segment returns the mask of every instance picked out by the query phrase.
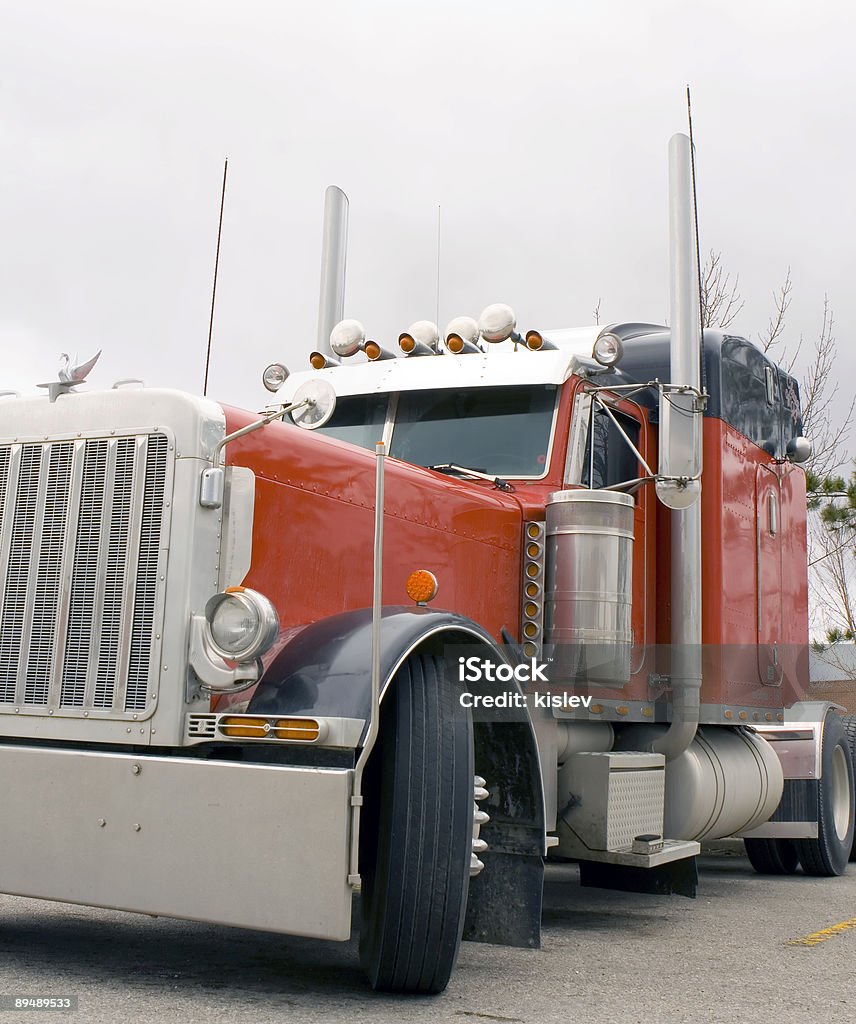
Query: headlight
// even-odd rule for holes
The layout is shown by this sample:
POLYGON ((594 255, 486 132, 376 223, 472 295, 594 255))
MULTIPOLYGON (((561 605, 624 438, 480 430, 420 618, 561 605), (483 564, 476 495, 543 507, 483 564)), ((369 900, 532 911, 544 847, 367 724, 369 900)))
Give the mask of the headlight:
POLYGON ((205 611, 212 646, 221 657, 238 662, 252 661, 269 649, 279 631, 279 620, 276 610, 267 598, 255 591, 242 588, 231 588, 225 592, 214 596, 208 601, 205 611))
POLYGON ((618 363, 623 353, 623 343, 617 335, 609 332, 603 332, 596 338, 593 349, 593 357, 597 362, 606 367, 611 367, 618 363))

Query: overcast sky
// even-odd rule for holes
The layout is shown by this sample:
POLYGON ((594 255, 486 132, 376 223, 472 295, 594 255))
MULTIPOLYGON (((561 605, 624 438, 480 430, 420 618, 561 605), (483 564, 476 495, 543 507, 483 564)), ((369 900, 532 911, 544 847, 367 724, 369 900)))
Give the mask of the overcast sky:
POLYGON ((59 353, 104 351, 93 385, 135 375, 155 384, 201 391, 223 158, 230 160, 209 392, 216 398, 257 408, 263 399, 259 373, 274 358, 303 369, 315 339, 323 194, 328 183, 340 184, 351 201, 346 314, 363 320, 372 336, 390 344, 412 320, 435 317, 437 206, 441 207, 440 321, 508 301, 523 328, 588 325, 599 300, 601 321, 662 320, 668 311, 666 174, 668 138, 685 127, 684 87, 692 84, 702 249, 720 249, 747 302, 736 328, 751 336, 763 328, 788 266, 795 284, 789 336, 816 335, 826 292, 836 313, 844 388, 856 378, 853 190, 856 17, 848 3, 751 0, 618 2, 327 0, 310 3, 75 0, 0 0, 0 387, 27 388, 56 376, 59 353))

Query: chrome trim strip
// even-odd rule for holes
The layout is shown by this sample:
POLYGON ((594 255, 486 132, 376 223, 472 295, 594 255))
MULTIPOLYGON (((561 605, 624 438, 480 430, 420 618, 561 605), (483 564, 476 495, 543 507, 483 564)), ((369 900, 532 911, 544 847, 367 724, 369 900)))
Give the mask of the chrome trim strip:
POLYGON ((106 464, 102 494, 99 533, 99 547, 96 566, 89 662, 86 675, 86 685, 83 704, 85 709, 93 709, 100 661, 103 633, 103 624, 112 522, 110 514, 115 487, 117 460, 117 440, 111 439, 106 442, 106 464))
POLYGON ((73 443, 71 473, 66 510, 65 533, 61 559, 62 567, 57 619, 53 649, 53 662, 50 678, 48 697, 48 706, 53 707, 60 705, 70 611, 70 598, 74 572, 74 554, 76 545, 80 507, 80 494, 83 476, 83 463, 86 441, 77 441, 73 443))
POLYGON ((131 583, 135 576, 139 558, 147 448, 147 436, 136 436, 135 442, 131 513, 130 517, 124 571, 124 594, 118 654, 116 664, 116 685, 113 692, 112 706, 118 711, 124 711, 126 699, 129 663, 131 650, 136 592, 131 583))
MULTIPOLYGON (((3 500, 0 504, 0 625, 4 621, 3 616, 9 558, 19 476, 21 453, 21 445, 15 444, 7 447, 9 452, 8 467, 5 476, 5 485, 0 495, 3 500)), ((0 632, 0 671, 2 671, 2 655, 4 640, 3 632, 0 632)))
POLYGON ((44 521, 45 502, 49 474, 45 465, 45 456, 48 446, 34 445, 27 445, 22 456, 22 461, 26 461, 28 450, 34 452, 38 451, 38 457, 32 456, 32 472, 38 476, 35 505, 33 509, 33 523, 30 537, 23 616, 21 632, 21 648, 19 656, 15 700, 17 704, 34 703, 27 700, 27 677, 30 658, 34 609, 38 584, 38 576, 44 521))

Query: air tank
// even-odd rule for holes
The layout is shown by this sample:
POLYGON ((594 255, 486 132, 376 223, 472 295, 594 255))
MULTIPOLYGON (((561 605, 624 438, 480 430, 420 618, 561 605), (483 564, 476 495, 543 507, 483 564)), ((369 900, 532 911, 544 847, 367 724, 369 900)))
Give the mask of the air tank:
POLYGON ((551 680, 560 683, 587 683, 612 687, 624 685, 630 679, 632 566, 634 498, 621 492, 598 489, 577 489, 554 492, 547 501, 546 516, 545 654, 552 657, 551 680))

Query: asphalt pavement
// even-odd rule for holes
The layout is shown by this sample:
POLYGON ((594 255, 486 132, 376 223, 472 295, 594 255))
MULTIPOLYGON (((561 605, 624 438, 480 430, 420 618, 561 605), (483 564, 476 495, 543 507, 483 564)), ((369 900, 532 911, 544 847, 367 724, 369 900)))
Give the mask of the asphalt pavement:
POLYGON ((72 1019, 90 1024, 225 1022, 312 1024, 319 1022, 396 1022, 624 1024, 658 1022, 848 1022, 856 1019, 856 863, 839 879, 814 879, 801 874, 779 879, 758 877, 734 844, 723 843, 700 859, 700 885, 697 900, 616 893, 579 887, 577 869, 570 864, 548 868, 542 949, 534 951, 465 943, 449 989, 438 997, 398 997, 372 993, 359 970, 356 941, 336 944, 4 896, 0 898, 0 994, 77 996, 78 1011, 10 1011, 1 1014, 7 1019, 72 1019))

